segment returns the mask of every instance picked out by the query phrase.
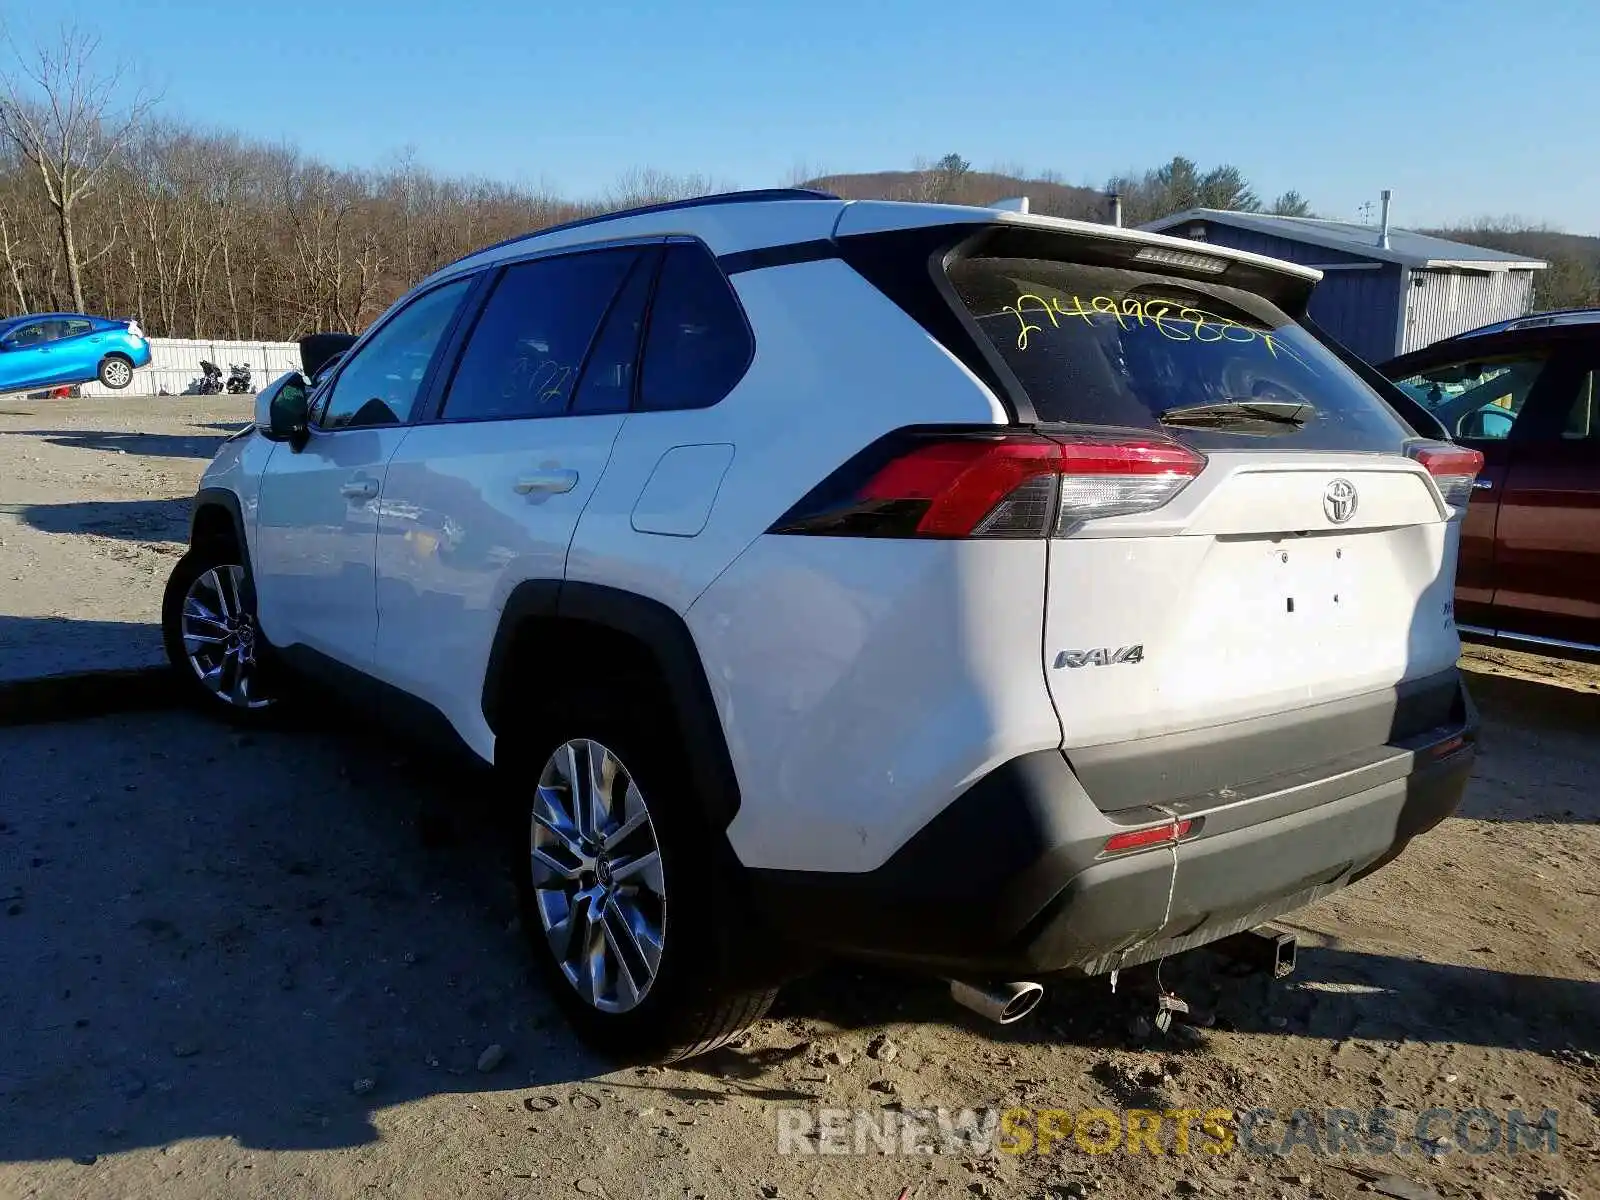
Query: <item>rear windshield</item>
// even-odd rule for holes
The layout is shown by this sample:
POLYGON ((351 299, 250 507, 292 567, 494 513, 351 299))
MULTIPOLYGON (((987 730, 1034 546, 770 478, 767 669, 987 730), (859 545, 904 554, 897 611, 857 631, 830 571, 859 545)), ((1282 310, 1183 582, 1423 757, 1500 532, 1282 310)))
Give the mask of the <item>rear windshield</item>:
POLYGON ((1261 446, 1393 452, 1410 434, 1383 401, 1324 345, 1267 300, 1239 289, 1154 273, 1045 259, 979 256, 951 262, 947 271, 957 295, 1017 378, 1041 422, 1162 428, 1187 443, 1221 449, 1261 446), (1234 408, 1239 416, 1194 411, 1215 404, 1234 408))

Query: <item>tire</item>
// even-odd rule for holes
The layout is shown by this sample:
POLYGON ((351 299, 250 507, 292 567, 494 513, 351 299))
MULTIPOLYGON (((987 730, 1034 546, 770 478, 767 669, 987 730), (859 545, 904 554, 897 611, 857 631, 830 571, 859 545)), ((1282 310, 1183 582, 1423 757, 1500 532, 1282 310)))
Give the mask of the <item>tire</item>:
MULTIPOLYGON (((724 838, 703 819, 691 795, 687 765, 658 710, 653 720, 570 698, 561 714, 529 721, 528 736, 501 737, 499 745, 511 748, 502 772, 509 856, 517 888, 521 923, 531 951, 553 995, 580 1036, 599 1052, 627 1062, 668 1062, 702 1055, 728 1042, 764 1015, 778 992, 770 978, 741 971, 730 916, 741 908, 726 901, 730 868, 724 838), (577 829, 554 815, 571 807, 561 764, 581 778, 597 765, 613 785, 612 827, 631 821, 636 827, 574 881, 534 862, 535 849, 563 868, 582 861, 567 849, 577 829), (603 945, 608 966, 594 1000, 570 975, 554 949, 568 888, 610 888, 599 929, 582 920, 572 927, 592 945, 603 945), (660 943, 653 975, 648 962, 653 918, 660 943), (644 867, 652 843, 658 854, 658 870, 644 867), (631 950, 619 921, 636 932, 631 950), (554 836, 553 826, 564 827, 567 837, 554 836), (612 878, 607 858, 618 865, 612 878)), ((581 900, 565 910, 569 922, 593 910, 581 900)))
POLYGON ((198 707, 236 723, 247 725, 265 724, 277 715, 283 686, 269 647, 260 631, 240 554, 230 545, 220 541, 197 544, 174 567, 163 595, 162 628, 166 653, 186 696, 198 707))
POLYGON ((114 390, 122 390, 128 387, 133 379, 134 369, 131 360, 119 354, 111 354, 102 359, 97 370, 97 378, 101 384, 114 390))

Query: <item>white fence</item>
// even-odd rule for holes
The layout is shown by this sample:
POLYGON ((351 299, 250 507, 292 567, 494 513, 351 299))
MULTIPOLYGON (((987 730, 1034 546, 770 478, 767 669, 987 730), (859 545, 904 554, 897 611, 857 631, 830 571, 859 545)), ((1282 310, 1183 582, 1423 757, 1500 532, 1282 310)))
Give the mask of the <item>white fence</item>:
POLYGON ((203 358, 215 364, 222 370, 225 381, 232 363, 246 363, 250 366, 253 388, 258 389, 286 371, 299 369, 301 365, 300 347, 296 342, 221 341, 151 338, 152 360, 150 366, 136 370, 133 382, 121 392, 115 392, 94 381, 82 386, 84 396, 190 394, 197 392, 202 373, 200 363, 203 358))

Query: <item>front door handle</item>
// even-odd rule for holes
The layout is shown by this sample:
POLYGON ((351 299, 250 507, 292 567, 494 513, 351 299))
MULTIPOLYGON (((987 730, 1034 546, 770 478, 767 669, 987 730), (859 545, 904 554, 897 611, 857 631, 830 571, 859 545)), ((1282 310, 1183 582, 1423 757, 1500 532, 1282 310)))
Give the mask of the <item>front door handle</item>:
POLYGON ((579 476, 576 471, 568 469, 546 469, 521 476, 514 483, 515 492, 521 495, 540 494, 560 494, 570 492, 577 485, 579 476))
POLYGON ((371 499, 377 495, 379 488, 378 480, 358 477, 348 481, 340 487, 341 496, 351 500, 371 499))
POLYGON ((1473 481, 1472 486, 1474 490, 1492 490, 1494 484, 1491 479, 1478 478, 1473 481))

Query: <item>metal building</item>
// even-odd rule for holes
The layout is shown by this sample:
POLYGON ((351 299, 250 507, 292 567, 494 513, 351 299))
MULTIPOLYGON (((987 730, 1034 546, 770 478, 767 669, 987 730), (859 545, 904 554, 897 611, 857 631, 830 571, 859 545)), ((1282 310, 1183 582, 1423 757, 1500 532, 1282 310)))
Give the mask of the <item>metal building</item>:
POLYGON ((1309 301, 1311 317, 1338 340, 1374 364, 1474 327, 1528 313, 1532 305, 1534 272, 1547 266, 1546 262, 1390 227, 1386 194, 1383 223, 1376 227, 1319 219, 1195 208, 1145 225, 1145 229, 1246 250, 1320 268, 1325 274, 1309 301))

